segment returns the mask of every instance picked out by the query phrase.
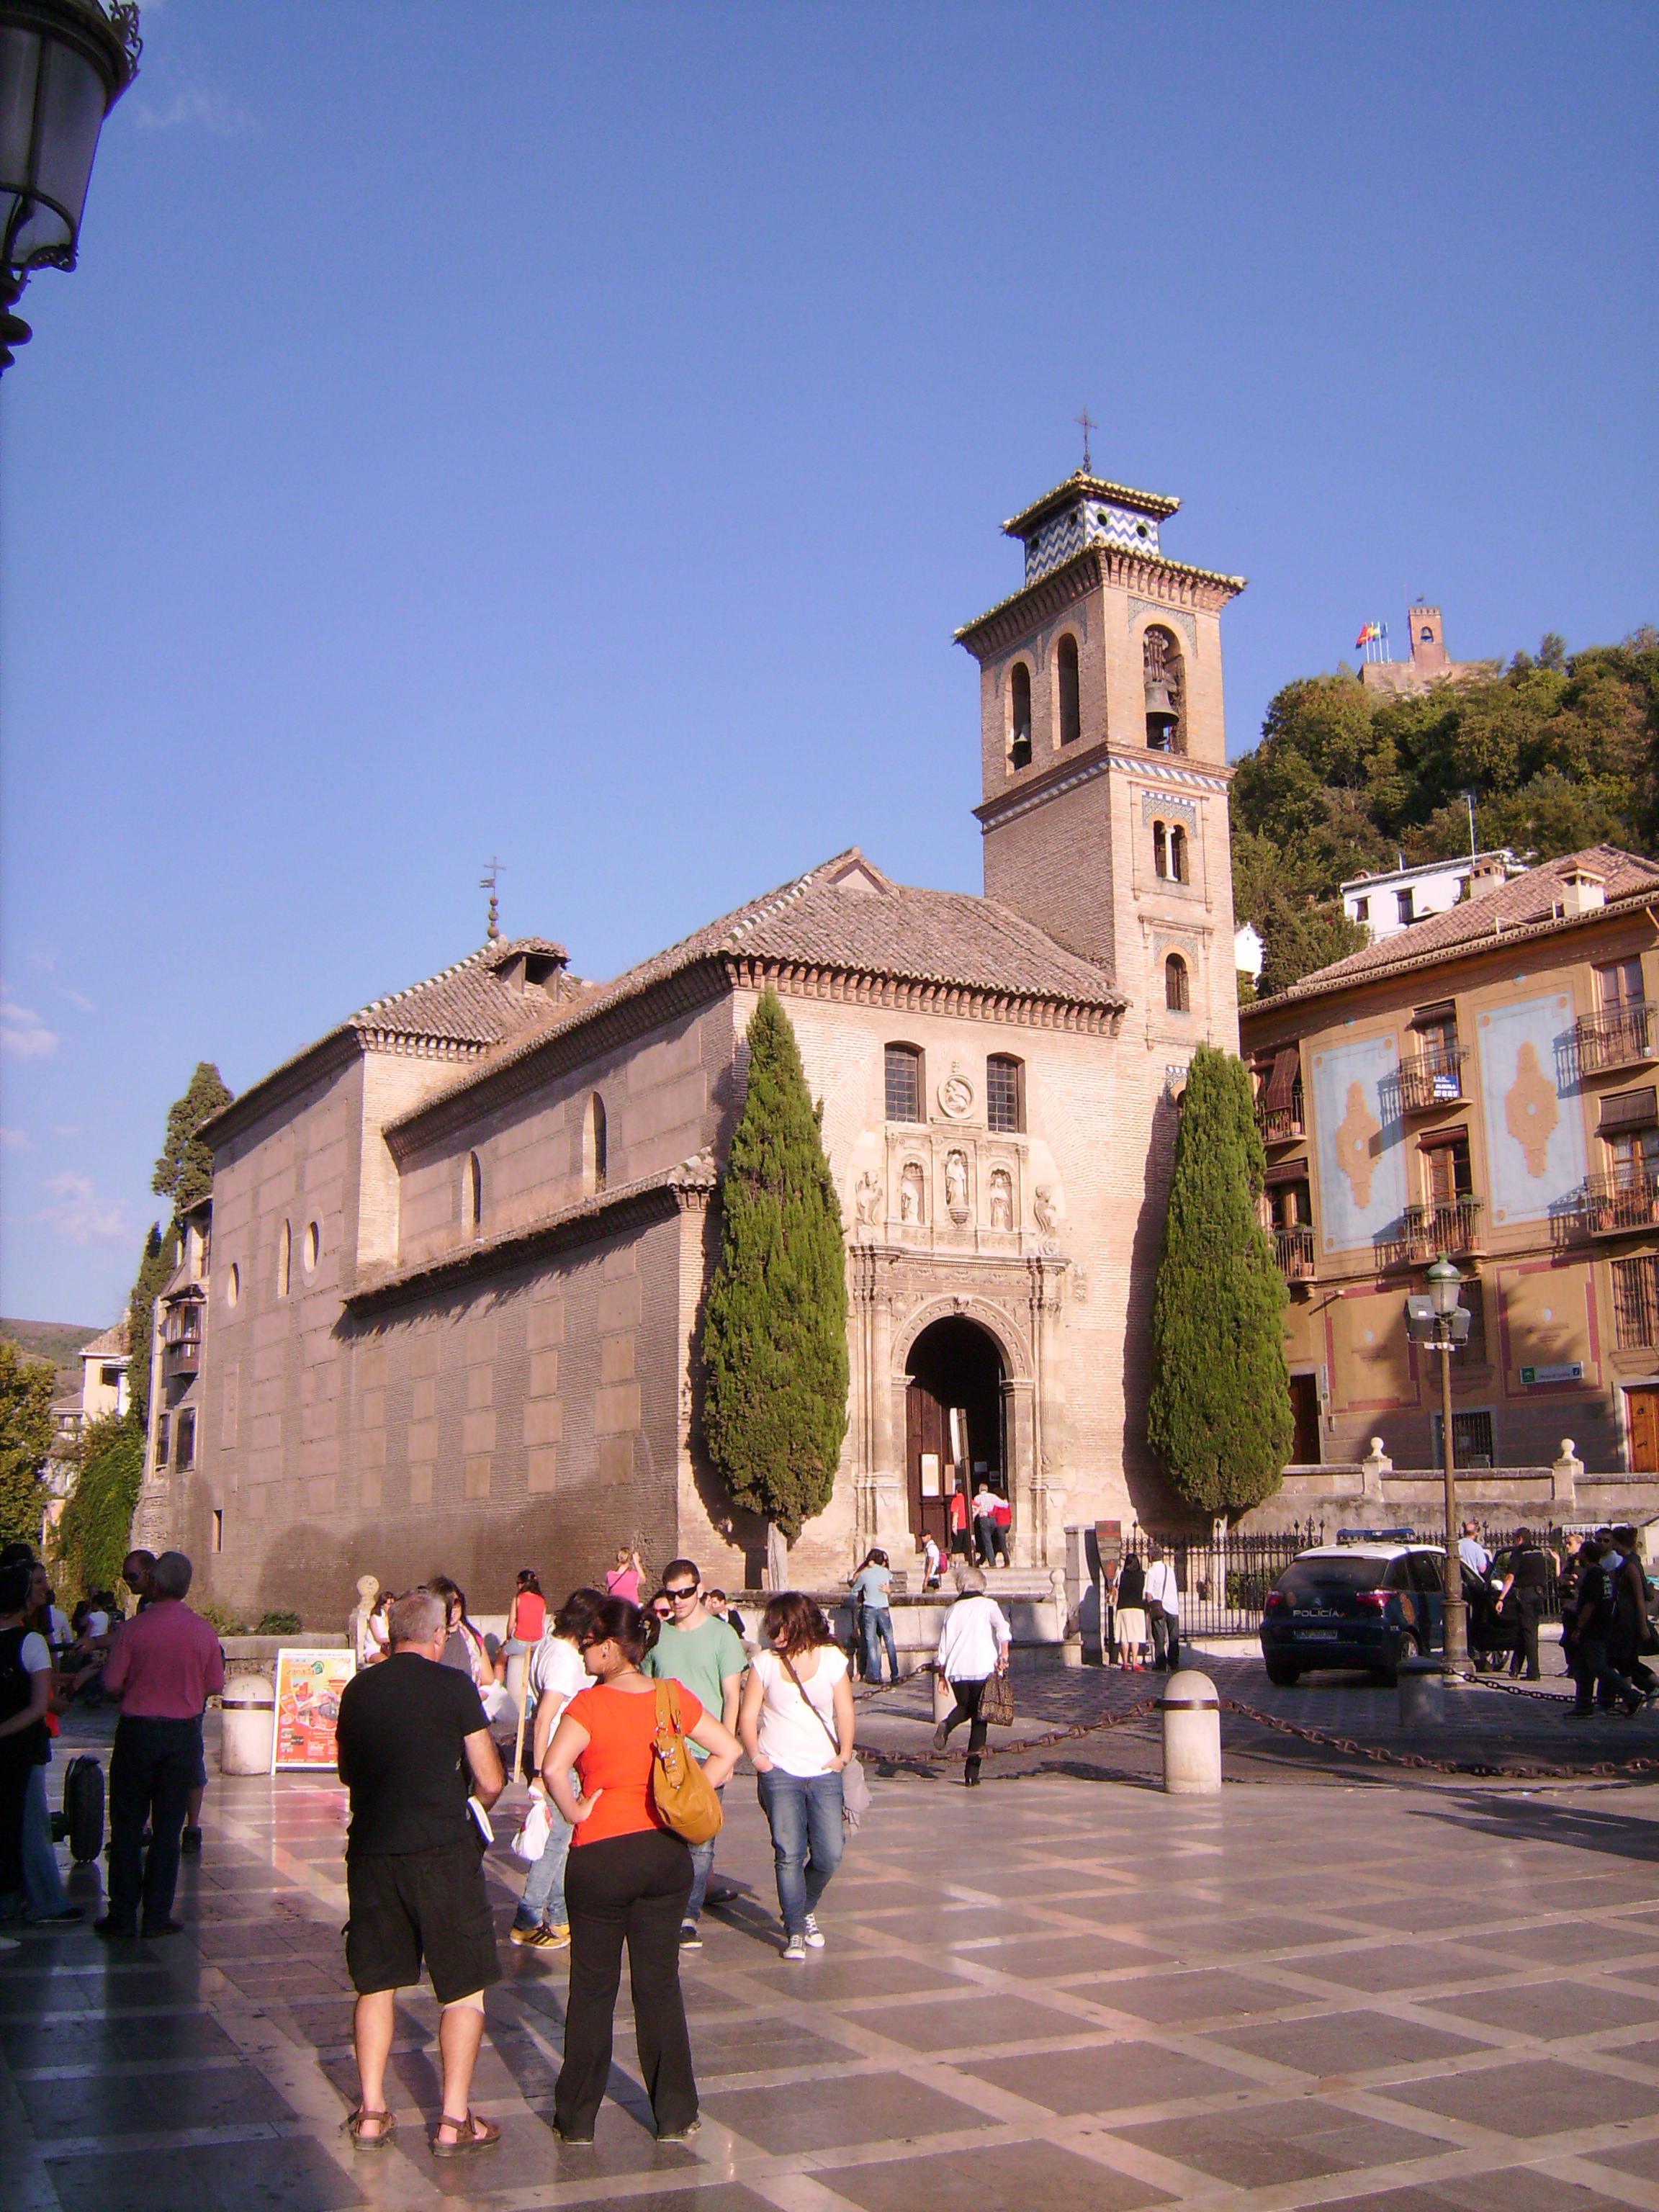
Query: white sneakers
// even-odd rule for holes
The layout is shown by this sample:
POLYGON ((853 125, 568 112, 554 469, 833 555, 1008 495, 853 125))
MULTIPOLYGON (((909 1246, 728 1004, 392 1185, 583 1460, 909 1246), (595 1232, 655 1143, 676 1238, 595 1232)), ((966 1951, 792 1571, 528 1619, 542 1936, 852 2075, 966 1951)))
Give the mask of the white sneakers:
POLYGON ((815 1950, 824 1948, 825 1939, 813 1915, 808 1913, 805 1919, 805 1941, 807 1947, 815 1950))
POLYGON ((782 1955, 786 1960, 804 1962, 805 1956, 805 1939, 800 1936, 791 1936, 787 1942, 782 1955))

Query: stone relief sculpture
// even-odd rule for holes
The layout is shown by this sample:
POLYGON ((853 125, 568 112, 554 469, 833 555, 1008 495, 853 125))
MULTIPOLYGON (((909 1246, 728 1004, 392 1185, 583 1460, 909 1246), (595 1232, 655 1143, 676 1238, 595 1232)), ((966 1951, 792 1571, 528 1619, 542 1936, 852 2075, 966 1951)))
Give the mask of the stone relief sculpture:
POLYGON ((993 1230, 1012 1231, 1014 1225, 1011 1175, 1006 1168, 993 1170, 990 1180, 990 1224, 993 1230))
POLYGON ((941 1109, 951 1118, 960 1120, 969 1115, 974 1102, 973 1086, 959 1066, 954 1066, 951 1073, 939 1085, 938 1097, 941 1109))
POLYGON ((1516 1081, 1504 1097, 1505 1127, 1522 1149, 1528 1175, 1536 1180, 1546 1172, 1549 1140, 1560 1119, 1555 1089, 1540 1066, 1536 1045, 1526 1039, 1518 1046, 1516 1081))
POLYGON ((900 1218, 902 1224, 921 1224, 924 1219, 924 1184, 922 1170, 917 1163, 908 1163, 902 1170, 901 1179, 900 1218))
POLYGON ((884 1191, 882 1181, 866 1170, 860 1177, 855 1191, 856 1219, 860 1225, 873 1226, 879 1218, 884 1191))
POLYGON ((1034 1193, 1033 1211, 1037 1225, 1044 1236, 1053 1236, 1058 1229, 1059 1217, 1054 1204, 1050 1186, 1037 1185, 1034 1193))
POLYGON ((1348 1084, 1345 1115, 1335 1133, 1336 1166, 1349 1182, 1355 1207, 1363 1212, 1369 1205, 1376 1161, 1375 1147, 1382 1134, 1382 1125, 1367 1106, 1363 1088, 1358 1081, 1348 1084))
POLYGON ((945 1171, 945 1193, 947 1205, 953 1216, 965 1218, 969 1212, 969 1188, 967 1163, 963 1152, 953 1151, 947 1156, 945 1171))

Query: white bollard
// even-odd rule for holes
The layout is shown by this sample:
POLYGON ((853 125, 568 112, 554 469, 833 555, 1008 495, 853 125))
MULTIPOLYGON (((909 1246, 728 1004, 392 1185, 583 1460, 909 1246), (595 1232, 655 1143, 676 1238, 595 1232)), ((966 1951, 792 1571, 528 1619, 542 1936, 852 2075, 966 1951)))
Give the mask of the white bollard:
POLYGON ((260 1676, 234 1676, 226 1685, 222 1698, 221 1768, 225 1775, 268 1775, 271 1772, 275 1722, 273 1682, 260 1676))
POLYGON ((1218 1696, 1210 1678, 1197 1670, 1182 1669, 1169 1677, 1160 1702, 1163 1718, 1164 1787, 1168 1794, 1209 1794, 1220 1792, 1222 1781, 1218 1696))

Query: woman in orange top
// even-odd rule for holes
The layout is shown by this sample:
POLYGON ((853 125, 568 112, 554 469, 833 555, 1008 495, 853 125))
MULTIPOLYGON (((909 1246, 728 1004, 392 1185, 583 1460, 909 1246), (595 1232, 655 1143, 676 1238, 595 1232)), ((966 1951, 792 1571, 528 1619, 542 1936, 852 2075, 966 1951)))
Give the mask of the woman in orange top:
MULTIPOLYGON (((555 2130, 565 2142, 591 2142, 609 2076, 623 1940, 627 1939, 638 2052, 659 2140, 684 2141, 698 2130, 697 2098, 679 1980, 679 1933, 693 1879, 689 1847, 659 1820, 652 1792, 658 1684, 641 1673, 641 1662, 656 1638, 657 1623, 632 1603, 614 1596, 598 1607, 579 1649, 597 1684, 574 1695, 561 1716, 542 1767, 543 1785, 574 1831, 564 1886, 572 1937, 562 2065, 555 2088, 555 2130), (573 1766, 580 1780, 580 1795, 570 1786, 573 1766)), ((708 1752, 703 1774, 715 1789, 725 1784, 740 1753, 737 1739, 683 1685, 675 1688, 683 1732, 708 1752)))

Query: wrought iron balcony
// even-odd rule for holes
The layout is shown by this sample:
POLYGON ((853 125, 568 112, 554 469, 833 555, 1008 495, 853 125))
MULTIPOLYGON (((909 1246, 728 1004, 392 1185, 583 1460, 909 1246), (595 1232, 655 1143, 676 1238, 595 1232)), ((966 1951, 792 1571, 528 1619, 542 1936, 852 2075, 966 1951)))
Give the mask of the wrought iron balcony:
POLYGON ((1659 1222, 1659 1175, 1633 1168, 1586 1178, 1581 1203, 1583 1224, 1592 1235, 1605 1236, 1652 1230, 1659 1222))
POLYGON ((1441 1254, 1455 1255, 1473 1253, 1480 1249, 1483 1200, 1465 1194, 1452 1202, 1408 1206, 1403 1212, 1398 1228, 1378 1239, 1379 1256, 1389 1266, 1425 1264, 1441 1254))
POLYGON ((1305 1135, 1303 1087, 1299 1080, 1292 1087, 1290 1103, 1279 1106, 1258 1105, 1256 1111, 1258 1127, 1265 1145, 1270 1146, 1299 1139, 1305 1135))
POLYGON ((1315 1273, 1314 1229, 1307 1224, 1277 1229, 1273 1232, 1278 1267, 1287 1283, 1312 1280, 1315 1273))
POLYGON ((1439 1048, 1401 1059, 1396 1072, 1401 1112, 1407 1115, 1427 1112, 1461 1103, 1463 1099, 1462 1069, 1468 1054, 1462 1048, 1439 1048))
POLYGON ((1659 1057, 1659 1025, 1654 1021, 1655 1008, 1643 1000, 1578 1018, 1574 1024, 1573 1049, 1579 1074, 1591 1076, 1604 1071, 1643 1064, 1659 1057))

